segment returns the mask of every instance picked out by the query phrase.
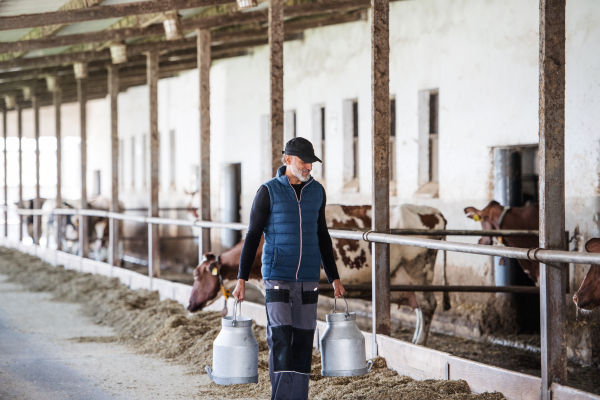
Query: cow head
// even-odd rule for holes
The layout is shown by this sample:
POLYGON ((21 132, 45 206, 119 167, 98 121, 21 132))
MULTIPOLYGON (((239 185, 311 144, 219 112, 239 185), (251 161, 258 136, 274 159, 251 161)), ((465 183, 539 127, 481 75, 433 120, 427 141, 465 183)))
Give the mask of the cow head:
POLYGON ((192 292, 189 303, 188 310, 192 312, 198 311, 210 304, 218 297, 220 287, 219 274, 221 266, 219 258, 212 253, 204 253, 202 261, 194 271, 194 282, 192 292))
MULTIPOLYGON (((573 300, 578 309, 581 309, 589 311, 596 309, 600 304, 600 265, 592 265, 585 277, 580 288, 573 296, 573 300)), ((585 246, 586 250, 591 253, 600 253, 600 238, 593 238, 588 241, 585 246)))
MULTIPOLYGON (((483 210, 479 210, 473 207, 468 207, 464 209, 466 216, 476 221, 481 222, 482 230, 499 230, 498 221, 504 208, 496 201, 491 201, 483 210)), ((479 240, 479 244, 492 245, 492 238, 488 236, 484 236, 479 240)))

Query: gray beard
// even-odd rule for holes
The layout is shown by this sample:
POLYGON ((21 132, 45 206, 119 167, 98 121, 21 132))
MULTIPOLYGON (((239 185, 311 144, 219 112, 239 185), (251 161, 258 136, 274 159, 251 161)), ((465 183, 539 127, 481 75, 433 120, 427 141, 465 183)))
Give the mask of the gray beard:
POLYGON ((292 175, 293 175, 299 180, 302 182, 307 182, 310 178, 310 173, 308 176, 304 177, 302 173, 302 170, 299 169, 292 164, 287 165, 291 168, 292 175))

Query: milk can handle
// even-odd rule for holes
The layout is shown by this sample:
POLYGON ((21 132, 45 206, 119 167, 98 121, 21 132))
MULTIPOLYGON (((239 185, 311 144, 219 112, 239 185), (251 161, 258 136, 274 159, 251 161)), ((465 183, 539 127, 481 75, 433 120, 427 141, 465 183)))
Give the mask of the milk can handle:
POLYGON ((236 326, 237 318, 238 315, 237 314, 238 304, 239 306, 239 316, 241 316, 241 301, 240 303, 236 297, 234 304, 233 315, 233 320, 232 325, 235 326, 236 326))
MULTIPOLYGON (((346 310, 345 315, 348 316, 349 314, 348 308, 348 304, 347 301, 343 295, 342 296, 346 304, 346 310)), ((336 302, 337 298, 334 298, 334 308, 333 313, 336 313, 336 302)))

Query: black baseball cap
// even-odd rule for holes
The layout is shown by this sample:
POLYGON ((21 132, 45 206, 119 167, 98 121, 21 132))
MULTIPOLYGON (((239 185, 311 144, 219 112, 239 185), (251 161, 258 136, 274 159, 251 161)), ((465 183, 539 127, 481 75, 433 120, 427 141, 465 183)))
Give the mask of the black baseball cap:
POLYGON ((290 140, 286 143, 285 150, 282 154, 299 157, 303 162, 307 163, 322 162, 314 153, 314 151, 312 143, 306 139, 301 137, 297 137, 290 140))

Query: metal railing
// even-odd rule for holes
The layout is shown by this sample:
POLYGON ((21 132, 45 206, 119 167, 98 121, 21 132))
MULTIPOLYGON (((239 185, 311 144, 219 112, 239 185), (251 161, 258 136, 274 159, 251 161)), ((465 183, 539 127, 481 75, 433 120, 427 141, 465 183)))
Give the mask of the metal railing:
MULTIPOLYGON (((600 264, 600 254, 563 251, 534 248, 529 249, 512 247, 472 244, 407 236, 408 234, 415 235, 416 230, 405 230, 409 232, 402 235, 395 233, 386 233, 371 231, 367 232, 329 229, 331 238, 355 240, 360 240, 371 242, 394 244, 470 254, 504 257, 527 260, 550 264, 570 263, 577 264, 600 264)), ((49 210, 40 210, 18 209, 16 214, 23 215, 38 215, 51 214, 93 216, 111 218, 118 220, 139 222, 148 224, 185 226, 201 228, 220 228, 238 230, 248 229, 248 225, 241 223, 227 223, 207 221, 194 221, 154 217, 123 215, 125 214, 98 210, 61 209, 49 210)), ((435 235, 434 231, 423 231, 418 232, 423 235, 435 235)), ((512 236, 520 236, 522 232, 510 231, 512 236)), ((479 231, 460 231, 474 234, 479 231)), ((454 232, 449 229, 442 232, 454 232)), ((536 231, 528 231, 530 235, 536 231)))
MULTIPOLYGON (((458 286, 448 285, 390 285, 390 292, 455 292, 478 293, 514 293, 539 294, 539 288, 530 286, 470 286, 462 285, 458 286)), ((354 291, 361 292, 372 292, 372 285, 358 284, 349 284, 344 286, 346 292, 350 292, 354 291)), ((319 291, 334 291, 333 287, 328 284, 319 284, 319 291)))

